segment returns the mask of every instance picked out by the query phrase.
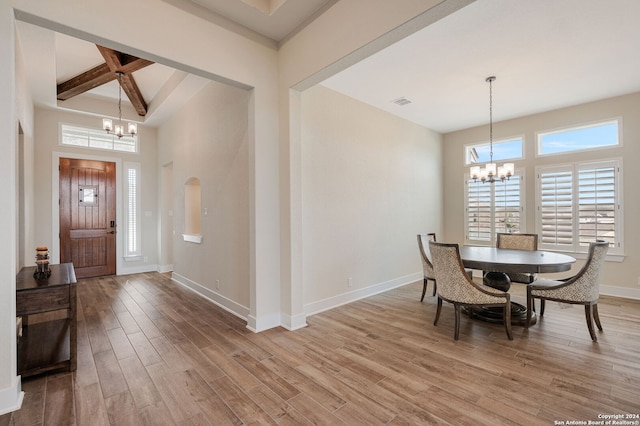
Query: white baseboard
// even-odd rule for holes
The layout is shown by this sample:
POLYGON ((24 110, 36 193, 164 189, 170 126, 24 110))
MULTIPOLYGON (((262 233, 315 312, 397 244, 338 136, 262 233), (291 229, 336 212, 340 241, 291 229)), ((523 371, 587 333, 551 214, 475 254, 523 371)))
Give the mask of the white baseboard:
POLYGON ((231 300, 208 288, 177 273, 173 272, 172 275, 172 280, 185 287, 191 290, 197 294, 213 303, 232 314, 248 322, 248 320, 250 309, 231 300))
POLYGON ((623 298, 630 299, 640 300, 640 288, 635 288, 621 287, 606 285, 600 285, 600 296, 611 296, 623 298))
POLYGON ((247 316, 247 328, 252 331, 256 333, 280 326, 282 325, 281 320, 281 314, 275 314, 267 316, 263 315, 259 319, 252 315, 247 316))
POLYGON ((303 328, 307 326, 306 319, 306 314, 300 314, 292 316, 288 315, 282 315, 281 325, 288 330, 291 331, 303 328))
POLYGON ((322 300, 305 305, 304 309, 306 316, 312 315, 371 296, 424 279, 421 272, 408 275, 360 289, 338 295, 322 300))
POLYGON ((167 265, 158 265, 158 269, 156 270, 160 273, 164 273, 171 272, 173 271, 173 264, 169 264, 167 265))
POLYGON ((123 267, 119 270, 117 275, 127 275, 139 273, 158 272, 158 266, 154 264, 148 264, 150 265, 145 264, 145 265, 134 266, 128 267, 123 267))
POLYGON ((21 389, 21 380, 20 376, 15 376, 12 381, 13 381, 12 386, 4 389, 0 389, 0 415, 12 412, 18 410, 22 407, 23 397, 24 399, 24 393, 21 389))

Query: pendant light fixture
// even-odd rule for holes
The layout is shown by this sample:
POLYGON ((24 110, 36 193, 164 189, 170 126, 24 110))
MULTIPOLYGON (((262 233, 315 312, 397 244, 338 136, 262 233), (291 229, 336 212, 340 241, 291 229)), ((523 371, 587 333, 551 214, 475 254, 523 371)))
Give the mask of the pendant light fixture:
MULTIPOLYGON (((114 133, 118 138, 122 138, 124 134, 124 127, 122 124, 121 97, 122 88, 122 84, 121 80, 124 75, 125 74, 117 70, 116 76, 118 83, 119 90, 118 103, 118 123, 115 127, 114 133)), ((103 118, 103 128, 108 134, 113 130, 113 124, 111 119, 103 118)), ((137 125, 134 123, 128 123, 128 133, 133 137, 137 132, 137 125)))
POLYGON ((492 113, 492 105, 493 101, 492 96, 492 83, 496 80, 496 76, 489 76, 485 81, 489 83, 489 115, 490 121, 489 125, 490 133, 490 159, 483 169, 479 166, 472 166, 470 169, 471 178, 475 181, 480 180, 483 182, 494 183, 497 179, 503 181, 510 178, 514 173, 514 163, 505 163, 503 166, 499 167, 493 162, 493 136, 492 113))

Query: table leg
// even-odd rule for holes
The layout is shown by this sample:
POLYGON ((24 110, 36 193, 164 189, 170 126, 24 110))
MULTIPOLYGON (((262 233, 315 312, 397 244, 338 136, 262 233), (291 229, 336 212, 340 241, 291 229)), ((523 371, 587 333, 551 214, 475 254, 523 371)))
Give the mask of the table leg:
MULTIPOLYGON (((502 307, 477 307, 473 309, 473 316, 481 320, 492 323, 503 324, 504 310, 502 307)), ((487 286, 507 292, 510 289, 511 281, 505 273, 499 272, 488 272, 484 275, 483 282, 487 286)), ((527 313, 526 306, 515 302, 511 302, 511 325, 523 326, 526 325, 526 319, 527 313)), ((535 324, 537 319, 534 311, 532 317, 531 324, 535 324)))

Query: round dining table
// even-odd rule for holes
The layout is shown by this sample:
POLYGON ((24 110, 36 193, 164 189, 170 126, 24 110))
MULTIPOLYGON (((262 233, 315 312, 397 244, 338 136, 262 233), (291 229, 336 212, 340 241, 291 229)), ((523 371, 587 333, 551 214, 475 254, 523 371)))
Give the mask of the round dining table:
MULTIPOLYGON (((511 282, 506 273, 551 273, 569 271, 576 259, 571 256, 559 253, 537 250, 532 251, 524 250, 505 249, 483 246, 460 246, 460 257, 465 267, 485 271, 483 281, 485 285, 508 292, 511 282)), ((480 319, 490 322, 503 323, 503 315, 502 308, 473 309, 473 314, 480 319)), ((512 325, 524 325, 526 321, 526 307, 521 304, 512 302, 511 312, 512 320, 512 325)), ((532 324, 537 320, 532 312, 532 324)))

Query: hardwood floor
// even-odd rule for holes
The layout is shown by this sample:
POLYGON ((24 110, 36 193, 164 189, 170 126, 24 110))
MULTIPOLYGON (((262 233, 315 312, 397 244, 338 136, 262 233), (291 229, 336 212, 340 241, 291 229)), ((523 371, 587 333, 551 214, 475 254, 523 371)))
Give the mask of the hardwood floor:
MULTIPOLYGON (((221 425, 228 424, 413 425, 420 424, 553 425, 555 421, 598 421, 600 415, 640 413, 640 302, 602 297, 599 308, 604 331, 598 334, 599 343, 591 343, 582 307, 548 302, 545 317, 527 331, 514 326, 514 341, 507 340, 502 327, 462 317, 460 341, 453 341, 453 306, 445 302, 438 327, 432 326, 436 305, 434 296, 419 302, 422 281, 309 317, 307 328, 292 332, 279 328, 256 334, 246 329, 246 323, 171 281, 166 275, 153 273, 79 280, 78 372, 53 374, 23 380, 25 395, 23 409, 0 417, 0 425, 221 425)), ((524 286, 512 286, 513 300, 524 302, 524 286)))

